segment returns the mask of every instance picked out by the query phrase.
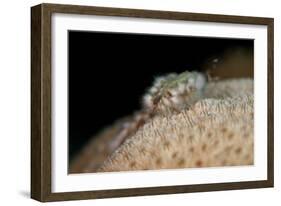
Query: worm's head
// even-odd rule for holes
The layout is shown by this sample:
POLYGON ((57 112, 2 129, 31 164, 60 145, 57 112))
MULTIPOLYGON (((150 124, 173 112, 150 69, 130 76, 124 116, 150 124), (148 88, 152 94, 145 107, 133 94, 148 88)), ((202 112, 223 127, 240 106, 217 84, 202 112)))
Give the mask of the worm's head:
POLYGON ((204 74, 197 72, 192 72, 186 71, 179 74, 173 73, 163 76, 156 78, 154 82, 152 87, 147 92, 143 99, 143 105, 145 109, 153 111, 157 111, 161 113, 163 111, 180 110, 192 104, 199 99, 206 84, 207 80, 204 74))

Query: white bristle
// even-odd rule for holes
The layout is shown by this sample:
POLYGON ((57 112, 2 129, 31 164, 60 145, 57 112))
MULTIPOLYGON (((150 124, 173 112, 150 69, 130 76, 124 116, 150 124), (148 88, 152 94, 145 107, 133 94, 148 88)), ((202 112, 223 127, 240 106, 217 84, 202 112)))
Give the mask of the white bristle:
POLYGON ((163 82, 167 79, 163 77, 159 77, 157 78, 156 78, 154 82, 154 86, 158 88, 162 86, 163 82))
POLYGON ((143 103, 145 107, 152 107, 153 105, 152 96, 148 94, 146 94, 143 99, 143 103))
POLYGON ((198 74, 196 79, 195 86, 198 90, 199 90, 203 89, 206 84, 207 80, 206 82, 206 77, 202 74, 198 74))
POLYGON ((175 96, 170 99, 174 104, 180 104, 181 102, 181 98, 177 96, 175 96))
POLYGON ((179 93, 179 90, 175 89, 173 89, 169 91, 172 95, 172 96, 176 96, 179 95, 180 91, 179 93))
POLYGON ((188 78, 188 84, 194 85, 195 83, 195 79, 194 78, 190 78, 189 80, 188 78))
POLYGON ((185 92, 185 84, 181 83, 180 85, 179 83, 178 90, 181 95, 182 94, 185 92))
POLYGON ((153 87, 148 91, 152 94, 154 94, 158 92, 158 88, 154 87, 153 87))

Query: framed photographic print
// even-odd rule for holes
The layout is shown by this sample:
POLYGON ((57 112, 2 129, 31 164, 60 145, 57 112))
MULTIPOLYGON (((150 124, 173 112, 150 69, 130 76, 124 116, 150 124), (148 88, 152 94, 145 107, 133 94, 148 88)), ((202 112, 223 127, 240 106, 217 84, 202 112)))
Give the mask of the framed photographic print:
POLYGON ((31 197, 40 201, 55 201, 145 195, 273 187, 274 172, 273 165, 274 146, 273 141, 273 18, 268 18, 129 9, 49 4, 41 4, 31 8, 31 90, 32 94, 31 163, 31 197))

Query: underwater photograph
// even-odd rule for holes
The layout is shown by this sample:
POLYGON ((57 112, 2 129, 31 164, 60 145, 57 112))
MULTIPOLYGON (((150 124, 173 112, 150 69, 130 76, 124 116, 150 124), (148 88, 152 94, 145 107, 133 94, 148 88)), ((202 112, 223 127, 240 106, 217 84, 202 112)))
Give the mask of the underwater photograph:
POLYGON ((194 168, 254 165, 254 40, 247 39, 217 38, 171 35, 104 32, 92 32, 69 30, 68 35, 68 173, 85 173, 194 168))

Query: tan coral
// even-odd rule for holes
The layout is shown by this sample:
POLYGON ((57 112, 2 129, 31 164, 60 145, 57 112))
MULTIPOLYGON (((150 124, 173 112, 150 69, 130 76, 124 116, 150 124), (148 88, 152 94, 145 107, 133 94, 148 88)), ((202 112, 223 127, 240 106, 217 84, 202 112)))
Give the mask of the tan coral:
POLYGON ((194 105, 190 110, 165 118, 160 117, 152 120, 148 123, 133 136, 129 139, 114 153, 110 157, 99 170, 101 172, 134 170, 163 169, 216 166, 237 165, 246 165, 253 164, 253 95, 245 95, 235 98, 231 98, 222 100, 208 99, 203 100, 194 105))
POLYGON ((233 97, 245 94, 253 94, 254 84, 253 85, 253 80, 250 78, 242 78, 238 79, 229 79, 217 81, 212 81, 208 83, 205 89, 204 96, 206 98, 220 98, 233 97))
POLYGON ((102 164, 108 157, 112 152, 108 146, 112 139, 120 130, 121 125, 126 121, 129 121, 130 117, 126 117, 119 120, 113 123, 111 126, 104 129, 98 134, 90 140, 80 153, 75 159, 71 161, 69 171, 71 173, 82 173, 93 172, 102 165, 102 164))

